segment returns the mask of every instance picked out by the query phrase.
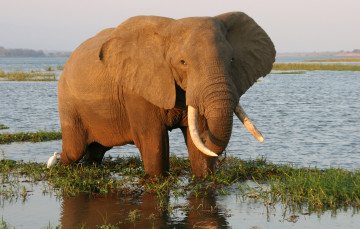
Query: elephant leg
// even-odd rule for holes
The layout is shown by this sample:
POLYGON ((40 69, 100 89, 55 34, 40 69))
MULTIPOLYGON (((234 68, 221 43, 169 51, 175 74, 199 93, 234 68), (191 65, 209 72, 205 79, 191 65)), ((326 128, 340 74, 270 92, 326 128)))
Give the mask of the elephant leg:
POLYGON ((85 152, 84 159, 86 163, 96 163, 100 164, 101 163, 104 156, 105 152, 112 148, 113 147, 106 147, 96 142, 93 142, 87 146, 85 152))
POLYGON ((145 171, 148 175, 153 176, 160 176, 165 175, 169 170, 169 139, 168 132, 165 128, 159 133, 155 133, 148 135, 144 135, 139 137, 139 141, 134 142, 138 148, 139 148, 144 165, 145 171))
POLYGON ((165 175, 168 170, 169 172, 169 141, 168 132, 166 128, 152 128, 153 131, 147 132, 149 133, 136 134, 137 136, 134 142, 141 154, 142 159, 144 164, 145 171, 148 175, 153 176, 160 176, 165 175))
POLYGON ((78 162, 83 156, 87 145, 87 141, 86 132, 78 125, 70 126, 72 125, 66 126, 62 125, 62 150, 60 163, 65 164, 69 164, 74 162, 78 162))
MULTIPOLYGON (((187 146, 190 160, 193 172, 193 174, 197 177, 203 177, 212 173, 215 171, 216 162, 216 158, 210 157, 205 155, 200 151, 198 149, 194 144, 190 136, 189 128, 187 127, 185 127, 181 128, 187 146)), ((201 125, 201 120, 199 120, 199 131, 200 133, 204 131, 205 129, 205 125, 201 125)))
POLYGON ((159 108, 148 102, 139 96, 130 94, 125 97, 127 104, 126 108, 127 110, 127 116, 129 121, 132 138, 134 143, 140 151, 146 173, 151 176, 158 176, 165 175, 169 168, 169 142, 168 131, 161 116, 159 108))

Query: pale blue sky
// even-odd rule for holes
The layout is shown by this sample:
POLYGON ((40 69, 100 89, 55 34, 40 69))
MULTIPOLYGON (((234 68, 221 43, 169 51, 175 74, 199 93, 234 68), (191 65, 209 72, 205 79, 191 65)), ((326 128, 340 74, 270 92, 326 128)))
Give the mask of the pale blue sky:
POLYGON ((72 51, 83 41, 105 28, 116 26, 129 17, 137 15, 156 15, 177 18, 196 16, 212 16, 231 11, 243 11, 253 18, 265 29, 272 39, 278 52, 287 52, 332 51, 360 49, 360 0, 251 0, 222 0, 218 1, 204 0, 180 0, 174 1, 164 0, 60 0, 0 0, 0 46, 7 48, 23 48, 65 51, 72 51))

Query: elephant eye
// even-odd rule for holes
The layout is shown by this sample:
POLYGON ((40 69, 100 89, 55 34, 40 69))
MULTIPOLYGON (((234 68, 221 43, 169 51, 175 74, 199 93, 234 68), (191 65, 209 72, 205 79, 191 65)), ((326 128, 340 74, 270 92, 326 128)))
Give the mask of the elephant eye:
POLYGON ((180 62, 182 65, 186 65, 186 64, 185 60, 180 60, 180 62))
POLYGON ((236 60, 233 58, 232 57, 230 61, 233 62, 236 60))

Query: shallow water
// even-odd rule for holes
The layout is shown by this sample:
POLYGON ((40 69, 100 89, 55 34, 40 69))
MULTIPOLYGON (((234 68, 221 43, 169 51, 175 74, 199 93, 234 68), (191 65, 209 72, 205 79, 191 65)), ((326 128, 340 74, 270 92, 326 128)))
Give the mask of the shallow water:
POLYGON ((2 200, 0 212, 7 224, 17 228, 35 229, 50 226, 54 228, 60 224, 63 228, 96 228, 101 225, 116 225, 121 228, 235 228, 357 228, 360 223, 359 210, 350 208, 333 211, 327 210, 311 213, 306 208, 300 209, 290 209, 280 204, 266 207, 263 201, 241 197, 234 188, 230 195, 218 195, 211 191, 205 196, 197 197, 192 194, 182 197, 175 197, 170 194, 164 198, 159 198, 155 194, 147 193, 130 196, 124 196, 120 194, 113 194, 103 197, 85 194, 72 198, 63 199, 58 197, 53 193, 42 194, 40 185, 33 185, 32 191, 25 200, 21 198, 12 201, 2 200), (129 215, 132 212, 137 212, 137 217, 133 221, 129 215))
POLYGON ((50 67, 55 70, 58 66, 64 66, 68 58, 62 57, 52 58, 44 57, 40 57, 38 58, 0 58, 0 69, 7 71, 20 70, 26 71, 33 70, 39 70, 44 69, 50 67))
MULTIPOLYGON (((240 101, 246 111, 265 138, 264 142, 260 143, 252 137, 235 117, 234 122, 232 137, 227 149, 227 153, 246 159, 264 156, 269 160, 278 163, 295 163, 301 166, 317 166, 321 168, 340 167, 349 169, 360 168, 360 144, 358 140, 360 136, 360 101, 358 100, 360 84, 360 72, 309 71, 304 74, 292 75, 269 75, 249 89, 240 101)), ((60 130, 57 102, 57 82, 0 82, 0 123, 11 128, 4 130, 0 130, 0 133, 9 132, 47 130, 60 130)), ((55 151, 61 151, 61 140, 43 143, 16 143, 0 146, 0 150, 4 151, 8 158, 26 161, 33 160, 45 162, 48 156, 55 151)), ((170 152, 177 155, 187 155, 187 150, 180 130, 175 130, 170 133, 170 152)), ((138 154, 138 150, 133 145, 123 147, 116 147, 106 154, 116 156, 120 154, 133 153, 138 154)))
MULTIPOLYGON (((294 163, 300 166, 316 166, 321 168, 338 167, 349 169, 360 169, 360 105, 359 97, 360 81, 360 72, 309 71, 304 74, 284 75, 271 74, 262 79, 246 92, 240 102, 265 138, 265 143, 260 143, 250 135, 239 121, 235 118, 232 137, 227 149, 227 153, 244 159, 255 158, 263 156, 275 163, 294 163)), ((240 225, 246 228, 301 228, 336 227, 353 228, 360 224, 360 218, 357 212, 339 210, 336 215, 329 211, 318 214, 307 215, 302 211, 296 213, 299 217, 297 223, 289 222, 283 216, 284 210, 282 206, 276 206, 268 213, 262 202, 256 202, 249 200, 242 201, 238 199, 235 192, 225 196, 212 195, 204 200, 187 197, 175 199, 170 195, 167 202, 173 207, 188 204, 200 205, 199 201, 203 201, 209 206, 219 206, 219 211, 210 214, 208 209, 201 211, 191 211, 177 210, 154 220, 148 220, 146 214, 135 225, 125 220, 128 210, 139 209, 150 214, 155 206, 155 197, 141 196, 135 200, 117 196, 105 198, 90 198, 83 196, 70 200, 57 199, 54 195, 41 195, 41 187, 34 186, 34 192, 24 201, 2 201, 0 210, 4 220, 17 228, 35 228, 46 227, 50 222, 53 226, 61 224, 66 225, 80 219, 91 220, 86 225, 103 224, 105 219, 114 224, 120 220, 126 225, 133 227, 150 226, 198 226, 203 223, 208 226, 215 225, 223 227, 236 227, 240 225), (77 209, 75 213, 70 209, 77 209)), ((57 102, 57 82, 0 82, 0 123, 11 128, 6 130, 0 130, 0 133, 9 132, 47 130, 60 130, 57 102)), ((45 162, 54 151, 61 151, 61 140, 41 143, 16 143, 0 145, 0 151, 4 152, 6 158, 17 160, 45 162)), ((56 58, 47 60, 34 58, 9 60, 0 58, 0 69, 35 69, 61 65, 66 59, 60 60, 56 58)), ((180 130, 173 130, 170 134, 170 153, 187 156, 187 150, 180 130)), ((139 155, 137 148, 133 146, 113 147, 106 155, 139 155)))

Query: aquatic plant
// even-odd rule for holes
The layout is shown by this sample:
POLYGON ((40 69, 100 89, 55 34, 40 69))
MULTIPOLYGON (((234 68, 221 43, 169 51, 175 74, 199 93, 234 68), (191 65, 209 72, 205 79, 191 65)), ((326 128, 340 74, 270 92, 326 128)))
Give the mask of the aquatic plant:
POLYGON ((2 124, 0 124, 0 130, 4 129, 8 129, 10 128, 2 124))
POLYGON ((47 66, 49 67, 45 68, 45 71, 54 71, 54 70, 51 66, 47 66))
POLYGON ((2 215, 1 219, 0 226, 2 229, 7 229, 11 227, 7 224, 6 220, 5 222, 2 215))
POLYGON ((333 59, 317 60, 304 60, 304 62, 360 62, 360 58, 342 58, 340 59, 333 59))
POLYGON ((333 208, 346 205, 360 206, 360 170, 354 171, 348 171, 337 168, 338 169, 332 168, 324 170, 304 168, 284 168, 284 172, 283 176, 269 179, 270 185, 270 193, 275 201, 278 197, 283 202, 293 205, 299 205, 306 203, 311 207, 316 207, 320 208, 325 206, 333 208))
POLYGON ((63 70, 65 66, 63 65, 58 65, 56 68, 56 70, 62 71, 63 70))
POLYGON ((306 70, 311 71, 318 70, 337 71, 360 71, 360 65, 353 65, 333 64, 316 64, 296 63, 275 63, 272 70, 306 70))
POLYGON ((304 74, 307 72, 305 71, 282 71, 276 72, 278 71, 272 71, 271 74, 304 74))
POLYGON ((29 132, 9 133, 1 133, 0 136, 0 144, 5 144, 13 142, 23 142, 27 141, 34 142, 39 142, 46 141, 57 140, 61 139, 61 132, 53 131, 49 132, 44 130, 39 130, 41 131, 33 132, 29 132))
MULTIPOLYGON (((247 198, 256 198, 264 200, 265 204, 276 203, 281 203, 287 206, 300 206, 305 205, 312 209, 325 208, 336 208, 344 206, 351 206, 356 207, 360 206, 360 170, 350 171, 332 168, 322 170, 315 168, 298 168, 292 165, 276 165, 268 162, 263 158, 246 161, 233 157, 229 157, 218 162, 219 166, 216 173, 204 178, 197 178, 192 175, 189 159, 173 156, 170 157, 171 169, 166 177, 148 177, 145 173, 141 159, 137 157, 131 157, 105 158, 102 165, 94 164, 90 165, 80 164, 67 166, 59 165, 46 169, 45 164, 32 162, 26 163, 9 160, 4 157, 0 162, 0 168, 2 184, 12 184, 5 186, 0 186, 0 196, 4 198, 20 197, 26 199, 26 190, 19 181, 23 177, 32 182, 46 182, 48 190, 55 190, 65 197, 73 197, 81 193, 93 193, 99 195, 105 195, 109 193, 121 193, 121 195, 138 196, 145 192, 152 193, 161 198, 169 195, 178 196, 185 196, 192 195, 197 198, 206 195, 210 191, 215 192, 219 195, 226 195, 233 192, 234 188, 238 189, 238 194, 247 198), (251 180, 255 185, 250 187, 246 181, 251 180)), ((162 205, 160 200, 159 205, 159 211, 169 211, 172 206, 162 205)), ((138 212, 129 215, 129 219, 136 220, 138 212)))
POLYGON ((46 73, 39 71, 29 70, 31 71, 27 72, 20 70, 13 71, 7 72, 0 70, 0 80, 13 81, 56 81, 56 75, 53 73, 46 73))

